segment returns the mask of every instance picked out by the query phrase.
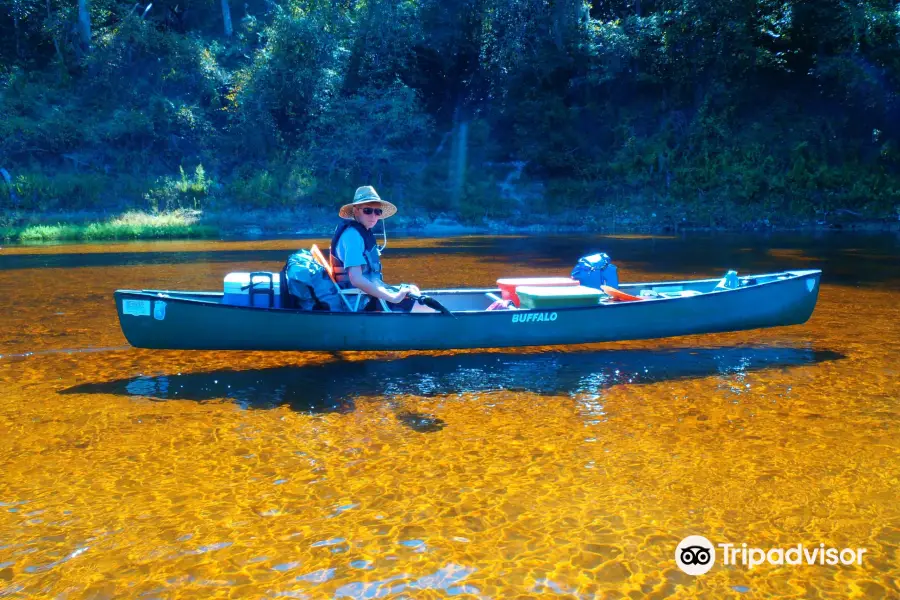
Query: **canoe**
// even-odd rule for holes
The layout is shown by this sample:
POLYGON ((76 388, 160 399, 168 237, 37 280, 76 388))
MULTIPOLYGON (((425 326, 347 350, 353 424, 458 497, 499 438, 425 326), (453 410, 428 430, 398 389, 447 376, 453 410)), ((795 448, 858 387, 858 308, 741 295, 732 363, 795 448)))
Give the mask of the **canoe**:
POLYGON ((660 338, 802 324, 810 318, 817 301, 821 270, 802 270, 741 277, 741 287, 718 289, 719 279, 622 284, 618 289, 635 297, 654 295, 638 301, 621 302, 604 295, 599 304, 590 306, 486 311, 500 291, 496 289, 457 289, 424 291, 452 311, 452 315, 438 313, 328 312, 223 304, 223 293, 156 290, 117 290, 114 295, 121 328, 127 340, 133 347, 159 349, 309 351, 390 350, 435 350, 562 345, 660 338))

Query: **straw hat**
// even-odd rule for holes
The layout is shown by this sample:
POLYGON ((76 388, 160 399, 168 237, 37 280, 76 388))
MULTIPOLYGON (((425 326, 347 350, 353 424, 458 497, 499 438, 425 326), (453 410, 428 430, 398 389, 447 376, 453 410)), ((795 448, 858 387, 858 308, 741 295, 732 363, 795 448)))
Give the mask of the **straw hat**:
POLYGON ((340 217, 346 219, 353 219, 353 207, 359 205, 374 202, 380 202, 383 212, 381 218, 385 219, 397 213, 397 207, 393 204, 382 199, 380 197, 372 186, 362 186, 357 189, 352 203, 346 204, 341 207, 339 213, 340 217))

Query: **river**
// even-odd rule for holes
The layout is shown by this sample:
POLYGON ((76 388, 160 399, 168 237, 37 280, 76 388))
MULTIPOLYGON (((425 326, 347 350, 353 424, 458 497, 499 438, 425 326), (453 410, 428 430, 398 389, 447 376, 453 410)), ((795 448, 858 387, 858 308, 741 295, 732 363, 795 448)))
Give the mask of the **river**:
POLYGON ((821 268, 824 272, 818 306, 809 323, 793 327, 639 342, 563 347, 427 353, 288 353, 151 351, 129 348, 118 326, 112 293, 116 288, 218 289, 229 270, 278 270, 289 252, 314 240, 125 243, 4 247, 0 252, 0 597, 107 598, 432 598, 454 596, 473 598, 899 597, 900 589, 900 238, 894 235, 695 235, 684 237, 525 236, 392 239, 384 257, 387 279, 428 287, 489 286, 500 276, 567 275, 579 256, 599 249, 611 253, 623 282, 721 275, 731 267, 746 275, 789 268, 821 268), (675 566, 675 547, 688 534, 751 548, 865 548, 861 565, 724 565, 720 554, 709 573, 694 578, 675 566))

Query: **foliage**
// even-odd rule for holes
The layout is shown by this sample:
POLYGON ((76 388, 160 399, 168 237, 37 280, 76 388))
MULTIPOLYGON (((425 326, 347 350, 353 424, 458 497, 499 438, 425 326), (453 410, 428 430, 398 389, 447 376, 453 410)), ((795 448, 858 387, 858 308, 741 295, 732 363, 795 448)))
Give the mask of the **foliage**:
POLYGON ((306 161, 299 157, 287 163, 278 163, 265 170, 257 170, 243 169, 230 183, 230 196, 241 206, 252 208, 261 208, 288 207, 300 202, 310 202, 310 198, 315 196, 317 189, 317 180, 306 165, 306 161))
POLYGON ((145 196, 151 209, 155 213, 162 210, 167 212, 179 209, 199 209, 203 207, 205 199, 209 196, 212 183, 208 178, 202 164, 198 164, 195 169, 193 177, 188 178, 182 166, 179 166, 180 178, 163 177, 158 181, 156 186, 147 192, 145 196))
POLYGON ((137 211, 130 211, 103 222, 93 222, 82 224, 31 225, 19 228, 15 227, 2 227, 2 237, 26 243, 68 241, 83 241, 172 238, 214 237, 219 232, 216 228, 198 223, 198 214, 188 211, 176 211, 160 214, 149 214, 137 211))
POLYGON ((74 225, 68 225, 58 224, 56 225, 42 225, 30 226, 20 233, 18 237, 19 241, 24 242, 41 242, 78 239, 80 233, 83 229, 74 225))
POLYGON ((12 204, 18 210, 40 212, 62 208, 75 209, 98 206, 109 179, 98 174, 65 172, 52 176, 40 170, 17 175, 12 178, 12 187, 8 191, 4 202, 8 205, 12 204), (13 195, 17 200, 12 200, 13 195))
MULTIPOLYGON (((786 215, 816 220, 843 208, 871 216, 894 216, 900 180, 900 15, 893 2, 821 0, 611 0, 603 2, 523 0, 254 0, 233 6, 234 35, 224 36, 221 3, 185 4, 166 0, 149 5, 90 1, 90 44, 79 38, 77 2, 0 0, 0 166, 10 173, 12 186, 0 179, 0 210, 4 213, 145 208, 162 214, 178 209, 333 207, 358 185, 370 183, 412 212, 451 213, 467 221, 510 219, 536 212, 579 214, 598 206, 660 214, 690 213, 710 222, 786 215)), ((36 239, 62 234, 51 228, 27 233, 36 239)))

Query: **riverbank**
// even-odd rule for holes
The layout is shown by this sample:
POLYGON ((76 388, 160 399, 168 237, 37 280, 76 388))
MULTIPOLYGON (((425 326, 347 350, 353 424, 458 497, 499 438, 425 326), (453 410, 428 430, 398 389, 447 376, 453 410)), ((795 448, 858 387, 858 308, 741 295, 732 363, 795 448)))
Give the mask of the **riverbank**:
POLYGON ((201 222, 202 216, 198 211, 179 211, 155 214, 138 211, 130 211, 114 216, 98 213, 42 214, 21 216, 10 224, 0 229, 0 238, 8 242, 33 243, 65 241, 93 241, 116 240, 217 238, 223 233, 217 227, 201 222))
MULTIPOLYGON (((692 211, 670 211, 598 206, 586 211, 571 211, 552 215, 512 214, 505 218, 485 218, 476 223, 464 221, 446 213, 431 215, 414 211, 393 217, 388 223, 389 233, 431 236, 515 233, 585 233, 618 234, 624 233, 669 234, 690 231, 808 231, 813 230, 842 231, 900 231, 900 215, 865 216, 845 209, 813 219, 787 215, 756 218, 738 211, 713 216, 699 215, 692 211)), ((141 211, 130 211, 113 215, 103 212, 89 212, 22 214, 7 216, 5 226, 0 228, 0 238, 7 243, 27 243, 153 239, 210 239, 235 237, 254 238, 297 235, 326 236, 332 232, 336 221, 335 215, 320 208, 310 208, 302 210, 200 211, 182 210, 155 214, 141 211)))

